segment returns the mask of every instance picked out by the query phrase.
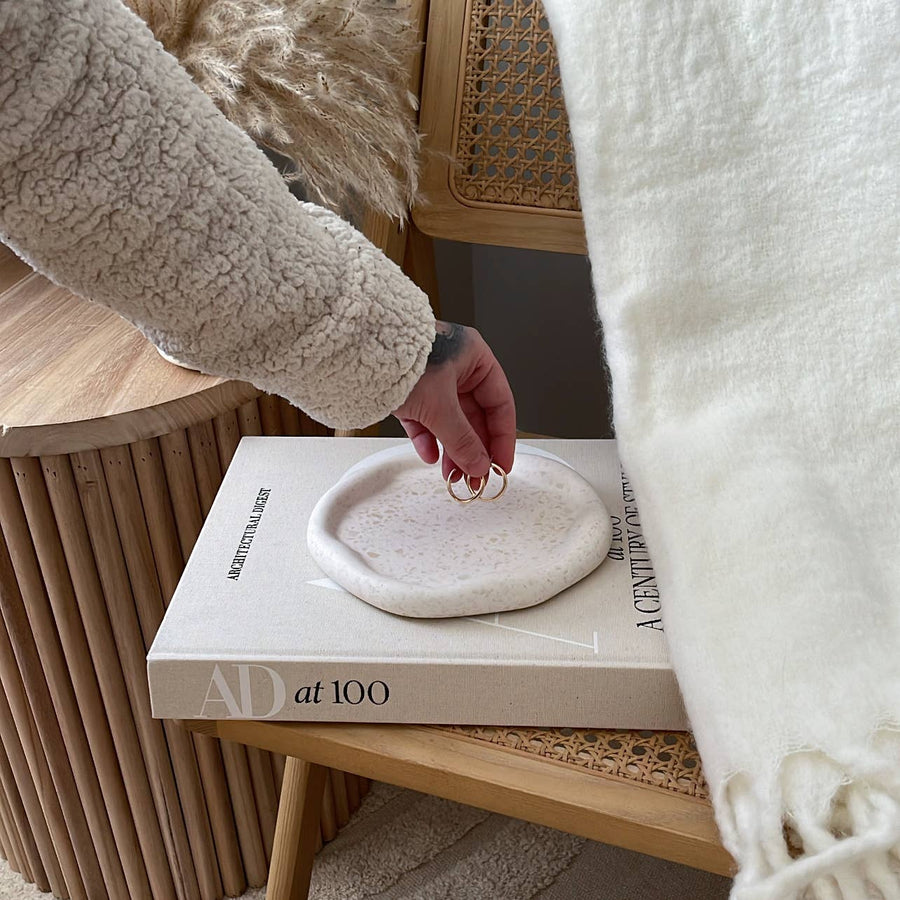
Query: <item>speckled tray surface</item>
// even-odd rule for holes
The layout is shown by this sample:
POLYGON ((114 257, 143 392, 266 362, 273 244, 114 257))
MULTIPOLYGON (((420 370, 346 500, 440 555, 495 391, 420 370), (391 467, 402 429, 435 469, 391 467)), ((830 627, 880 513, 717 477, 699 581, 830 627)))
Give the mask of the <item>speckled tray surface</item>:
MULTIPOLYGON (((496 502, 457 503, 449 496, 438 467, 423 464, 410 446, 377 452, 351 468, 319 502, 311 515, 307 535, 309 550, 323 571, 349 592, 375 606, 396 614, 414 617, 470 616, 520 609, 541 603, 588 575, 605 559, 613 535, 608 511, 591 485, 568 464, 550 454, 523 447, 518 453, 507 491, 496 502)), ((485 494, 494 495, 500 485, 492 479, 485 494)))

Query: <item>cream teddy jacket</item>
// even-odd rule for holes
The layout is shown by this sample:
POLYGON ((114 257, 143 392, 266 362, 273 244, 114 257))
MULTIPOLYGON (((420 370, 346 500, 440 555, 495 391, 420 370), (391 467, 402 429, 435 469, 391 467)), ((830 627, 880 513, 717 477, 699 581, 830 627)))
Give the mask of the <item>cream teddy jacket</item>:
POLYGON ((363 427, 384 417, 404 401, 424 369, 436 329, 427 298, 400 270, 351 226, 326 209, 296 201, 265 156, 244 133, 229 123, 140 20, 117 0, 0 0, 0 239, 50 279, 125 316, 167 355, 207 373, 244 380, 286 398, 320 421, 339 428, 363 427))

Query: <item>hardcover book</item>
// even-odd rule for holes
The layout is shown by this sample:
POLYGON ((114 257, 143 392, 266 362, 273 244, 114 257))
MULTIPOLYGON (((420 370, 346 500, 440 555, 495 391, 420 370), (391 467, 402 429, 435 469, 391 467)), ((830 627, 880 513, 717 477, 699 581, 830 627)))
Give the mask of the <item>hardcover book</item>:
POLYGON ((579 472, 595 489, 611 515, 614 536, 606 560, 588 576, 538 606, 491 615, 433 619, 406 618, 383 611, 352 596, 320 571, 307 550, 306 526, 315 504, 346 470, 372 453, 409 442, 405 438, 243 437, 147 657, 152 710, 156 718, 223 718, 679 730, 688 726, 662 632, 661 600, 629 483, 620 466, 614 440, 541 440, 520 442, 520 453, 533 449, 554 454, 579 472))

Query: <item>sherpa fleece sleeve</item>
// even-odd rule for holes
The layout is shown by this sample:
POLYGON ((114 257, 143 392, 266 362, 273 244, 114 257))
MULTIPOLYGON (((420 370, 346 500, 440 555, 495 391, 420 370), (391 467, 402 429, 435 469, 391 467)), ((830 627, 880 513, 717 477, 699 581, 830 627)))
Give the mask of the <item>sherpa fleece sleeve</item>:
POLYGON ((361 234, 330 211, 296 200, 272 165, 247 135, 228 122, 138 17, 116 0, 0 0, 0 237, 36 269, 72 291, 116 310, 170 356, 210 374, 249 381, 263 390, 282 395, 321 422, 341 429, 374 423, 402 404, 424 369, 436 329, 427 297, 361 234))

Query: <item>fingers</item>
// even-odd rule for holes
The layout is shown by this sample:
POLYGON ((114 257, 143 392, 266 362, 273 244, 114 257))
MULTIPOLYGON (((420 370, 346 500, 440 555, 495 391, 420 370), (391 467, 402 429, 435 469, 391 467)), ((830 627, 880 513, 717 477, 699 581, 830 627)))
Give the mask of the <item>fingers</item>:
POLYGON ((450 479, 453 484, 458 481, 463 477, 463 473, 460 468, 449 456, 445 450, 442 460, 442 475, 445 480, 450 479))
POLYGON ((451 408, 446 410, 439 423, 435 422, 433 430, 435 435, 442 444, 445 452, 443 465, 444 477, 448 477, 453 467, 461 469, 465 473, 477 478, 488 473, 491 461, 485 444, 473 427, 460 405, 456 404, 451 408))
POLYGON ((516 442, 516 414, 514 398, 504 372, 497 361, 493 358, 493 363, 482 380, 473 390, 472 396, 481 411, 485 425, 485 444, 488 448, 492 459, 508 473, 513 468, 516 442))
MULTIPOLYGON (((398 418, 401 424, 420 458, 427 464, 435 464, 440 457, 440 449, 435 435, 420 423, 410 419, 398 418)), ((452 476, 454 482, 459 480, 463 474, 469 474, 475 476, 482 473, 469 470, 466 463, 457 463, 451 456, 447 448, 448 444, 443 442, 444 446, 444 452, 442 466, 443 477, 448 479, 455 468, 457 472, 452 476)), ((479 434, 477 439, 483 452, 487 441, 479 434)), ((461 447, 460 439, 456 438, 452 446, 461 447)), ((446 428, 439 426, 440 433, 447 434, 446 428)), ((484 424, 482 420, 480 431, 484 431, 484 424)), ((463 448, 467 438, 463 438, 462 444, 463 448)), ((485 469, 490 468, 487 462, 485 469)), ((467 452, 464 448, 463 455, 467 452)))
MULTIPOLYGON (((459 397, 459 404, 463 414, 478 437, 485 450, 489 455, 490 447, 489 435, 485 419, 484 412, 471 394, 466 394, 459 397)), ((445 479, 454 468, 460 468, 445 445, 442 468, 445 479)))
POLYGON ((430 465, 436 463, 441 455, 435 436, 426 428, 418 422, 409 419, 399 418, 401 424, 422 461, 430 465))
POLYGON ((510 387, 501 367, 488 346, 475 329, 453 326, 440 347, 441 353, 429 358, 425 371, 402 406, 394 412, 413 443, 417 453, 427 463, 434 463, 439 455, 438 442, 443 445, 442 471, 446 479, 454 468, 474 477, 486 476, 493 460, 507 472, 512 468, 515 451, 515 405, 510 387))

